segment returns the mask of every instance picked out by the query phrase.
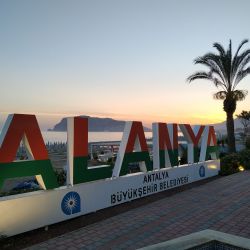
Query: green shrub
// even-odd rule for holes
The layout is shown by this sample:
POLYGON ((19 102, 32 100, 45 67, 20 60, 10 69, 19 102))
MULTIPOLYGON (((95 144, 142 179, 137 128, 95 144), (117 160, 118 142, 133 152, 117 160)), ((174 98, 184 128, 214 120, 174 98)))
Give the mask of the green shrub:
POLYGON ((221 159, 226 156, 229 155, 227 152, 220 152, 219 155, 220 160, 221 159))
POLYGON ((231 154, 221 158, 220 165, 221 169, 220 171, 220 175, 228 175, 239 172, 239 167, 241 164, 241 158, 239 154, 238 153, 235 153, 231 154))
POLYGON ((246 169, 250 169, 250 149, 245 149, 247 150, 244 150, 239 153, 240 159, 240 164, 246 169))
POLYGON ((57 176, 57 181, 59 185, 60 186, 64 186, 66 181, 66 177, 67 175, 65 170, 55 170, 56 178, 57 176))
POLYGON ((179 165, 182 165, 187 164, 188 161, 187 150, 188 149, 184 148, 182 150, 182 155, 180 156, 179 165))
POLYGON ((250 138, 248 137, 247 136, 245 144, 246 148, 246 149, 250 149, 250 138))

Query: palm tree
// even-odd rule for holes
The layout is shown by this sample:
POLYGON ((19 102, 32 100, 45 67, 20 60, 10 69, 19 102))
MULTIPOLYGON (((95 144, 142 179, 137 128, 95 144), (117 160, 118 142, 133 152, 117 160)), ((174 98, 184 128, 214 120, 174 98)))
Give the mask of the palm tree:
POLYGON ((223 108, 226 113, 227 117, 226 122, 227 129, 228 141, 229 152, 235 152, 234 120, 233 115, 236 109, 236 105, 237 101, 242 101, 246 96, 248 92, 245 90, 240 90, 236 88, 241 80, 247 76, 250 72, 250 67, 247 67, 247 65, 250 61, 250 48, 240 53, 240 51, 243 45, 249 41, 245 38, 240 44, 234 56, 232 54, 232 44, 230 39, 229 45, 227 50, 224 49, 222 45, 218 43, 214 43, 213 45, 217 50, 218 54, 212 53, 208 53, 203 56, 199 57, 194 60, 194 64, 200 64, 208 67, 208 71, 200 71, 193 74, 188 77, 186 81, 190 82, 197 79, 206 79, 212 82, 212 83, 221 90, 214 94, 214 98, 218 100, 223 100, 223 108))

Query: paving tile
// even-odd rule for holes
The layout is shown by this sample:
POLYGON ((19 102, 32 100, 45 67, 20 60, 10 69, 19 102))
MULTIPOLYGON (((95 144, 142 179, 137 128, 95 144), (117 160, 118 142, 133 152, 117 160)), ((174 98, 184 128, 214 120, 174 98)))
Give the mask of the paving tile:
POLYGON ((217 179, 202 185, 191 188, 146 205, 134 209, 72 232, 36 245, 28 249, 34 250, 53 249, 58 250, 65 246, 69 249, 134 249, 148 245, 157 243, 206 229, 212 229, 234 234, 244 237, 250 237, 250 188, 250 170, 244 172, 217 179))

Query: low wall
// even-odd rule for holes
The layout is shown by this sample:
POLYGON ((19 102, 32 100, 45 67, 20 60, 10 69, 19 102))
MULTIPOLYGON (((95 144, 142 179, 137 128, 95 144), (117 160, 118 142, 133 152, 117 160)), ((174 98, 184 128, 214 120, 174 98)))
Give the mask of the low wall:
POLYGON ((0 235, 5 235, 10 236, 66 220, 129 201, 150 195, 176 187, 217 175, 220 168, 219 160, 213 160, 202 163, 198 163, 190 165, 185 165, 178 167, 161 169, 145 173, 137 173, 124 176, 75 185, 72 187, 63 187, 52 190, 39 191, 0 198, 0 235))

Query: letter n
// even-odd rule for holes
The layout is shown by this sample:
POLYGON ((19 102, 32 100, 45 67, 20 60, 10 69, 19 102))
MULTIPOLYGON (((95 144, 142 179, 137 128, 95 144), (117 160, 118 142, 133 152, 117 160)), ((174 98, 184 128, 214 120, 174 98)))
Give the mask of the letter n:
POLYGON ((183 134, 185 139, 187 140, 188 146, 187 151, 188 149, 188 163, 200 162, 199 161, 199 153, 198 155, 199 147, 199 143, 203 133, 205 126, 200 125, 196 126, 195 125, 193 130, 189 124, 180 124, 179 126, 183 134))
POLYGON ((68 151, 67 181, 67 184, 71 185, 76 184, 107 178, 111 178, 112 174, 113 167, 108 165, 97 167, 88 167, 88 118, 84 117, 72 117, 67 119, 68 151))
POLYGON ((126 175, 128 173, 128 169, 129 163, 139 162, 140 169, 142 172, 146 172, 152 170, 152 161, 151 163, 145 136, 142 123, 137 121, 129 121, 131 122, 126 122, 124 131, 117 158, 113 172, 113 177, 117 177, 122 175, 126 175))
POLYGON ((5 180, 12 178, 28 176, 35 176, 40 186, 44 189, 52 189, 58 187, 58 185, 50 160, 48 159, 48 155, 35 115, 14 114, 13 115, 9 115, 3 129, 2 133, 0 137, 0 189, 3 185, 5 180), (16 153, 22 140, 28 155, 28 161, 15 161, 16 157, 16 153))
POLYGON ((178 131, 177 124, 173 124, 159 123, 153 123, 153 157, 154 169, 156 169, 177 166, 178 164, 178 131))

